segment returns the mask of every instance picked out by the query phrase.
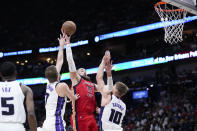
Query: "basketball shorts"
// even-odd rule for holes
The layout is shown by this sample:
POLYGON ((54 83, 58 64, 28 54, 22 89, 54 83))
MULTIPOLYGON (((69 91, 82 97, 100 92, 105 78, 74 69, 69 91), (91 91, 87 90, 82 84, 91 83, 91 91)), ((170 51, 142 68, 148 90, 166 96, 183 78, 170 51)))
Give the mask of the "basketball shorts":
POLYGON ((67 131, 65 130, 66 124, 63 119, 62 121, 61 119, 61 122, 58 122, 59 124, 56 123, 56 119, 54 118, 48 118, 44 121, 42 129, 44 130, 42 131, 67 131))
POLYGON ((25 129, 23 125, 24 124, 19 123, 0 123, 0 131, 25 131, 25 129))
POLYGON ((119 126, 117 126, 113 124, 113 125, 109 123, 102 122, 102 124, 100 126, 100 130, 103 131, 123 131, 123 129, 119 126))
MULTIPOLYGON (((98 127, 95 119, 94 114, 88 115, 79 115, 79 113, 77 117, 74 117, 78 119, 75 119, 76 127, 77 131, 98 131, 98 127)), ((73 118, 71 114, 71 124, 73 128, 73 118)))

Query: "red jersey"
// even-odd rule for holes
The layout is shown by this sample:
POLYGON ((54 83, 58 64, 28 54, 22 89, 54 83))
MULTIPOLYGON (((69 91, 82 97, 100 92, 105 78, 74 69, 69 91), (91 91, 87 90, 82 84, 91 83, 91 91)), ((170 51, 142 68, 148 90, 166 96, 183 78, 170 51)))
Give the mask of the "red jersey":
POLYGON ((95 111, 96 107, 95 93, 94 92, 95 88, 95 84, 82 78, 81 78, 80 82, 77 85, 73 86, 74 92, 75 94, 79 94, 80 97, 77 101, 76 99, 75 106, 75 110, 78 114, 82 113, 80 114, 91 114, 95 111))

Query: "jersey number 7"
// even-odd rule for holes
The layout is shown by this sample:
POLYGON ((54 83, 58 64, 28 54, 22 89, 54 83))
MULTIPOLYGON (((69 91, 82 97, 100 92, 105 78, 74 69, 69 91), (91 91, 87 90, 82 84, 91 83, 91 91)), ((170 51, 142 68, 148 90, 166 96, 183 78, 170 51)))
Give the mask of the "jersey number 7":
POLYGON ((49 93, 45 93, 45 105, 46 105, 49 95, 49 93))

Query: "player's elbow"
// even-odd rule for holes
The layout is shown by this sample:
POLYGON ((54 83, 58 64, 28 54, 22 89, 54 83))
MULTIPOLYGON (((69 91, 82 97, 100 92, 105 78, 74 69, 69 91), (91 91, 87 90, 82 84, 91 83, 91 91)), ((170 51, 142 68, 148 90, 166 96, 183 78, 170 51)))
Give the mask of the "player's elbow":
POLYGON ((27 117, 30 128, 31 131, 36 131, 37 127, 37 122, 36 117, 34 111, 30 112, 28 112, 27 117))
POLYGON ((34 117, 35 115, 35 113, 32 109, 31 111, 27 111, 27 115, 30 117, 34 117))
POLYGON ((63 59, 59 61, 59 65, 62 65, 63 63, 63 59))
POLYGON ((97 74, 96 76, 96 80, 99 81, 102 79, 102 75, 97 74))
POLYGON ((35 112, 33 111, 29 111, 31 112, 27 112, 27 115, 28 121, 35 120, 36 120, 35 112))

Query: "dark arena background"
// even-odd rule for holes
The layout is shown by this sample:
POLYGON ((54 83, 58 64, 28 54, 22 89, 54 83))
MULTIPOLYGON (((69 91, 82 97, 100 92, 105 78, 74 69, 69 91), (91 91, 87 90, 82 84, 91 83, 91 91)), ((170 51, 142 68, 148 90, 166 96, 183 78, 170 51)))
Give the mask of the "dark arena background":
MULTIPOLYGON (((184 24, 183 37, 183 42, 172 45, 164 42, 164 29, 158 26, 160 19, 154 8, 154 4, 159 0, 87 0, 83 1, 71 0, 34 0, 32 1, 5 1, 0 6, 0 18, 0 62, 11 61, 16 64, 18 72, 17 80, 29 86, 33 90, 34 96, 35 108, 38 126, 41 126, 45 116, 45 102, 44 97, 45 93, 46 81, 44 77, 44 69, 48 66, 56 63, 57 52, 59 44, 57 39, 61 31, 62 23, 67 20, 71 20, 75 22, 77 27, 76 33, 71 38, 73 55, 77 68, 82 67, 86 68, 91 80, 96 83, 96 71, 106 50, 110 50, 114 66, 113 75, 114 82, 121 81, 127 84, 129 88, 128 93, 123 97, 123 101, 126 103, 127 109, 123 122, 124 131, 197 131, 197 31, 197 17, 188 13, 188 22, 184 24)), ((64 63, 61 72, 63 81, 70 85, 68 65, 64 55, 64 63)), ((72 130, 70 123, 71 107, 71 103, 68 102, 66 108, 65 119, 68 131, 72 130)), ((101 95, 96 92, 97 106, 100 107, 101 95)), ((26 121, 25 126, 28 131, 29 127, 26 121)), ((95 112, 96 118, 98 122, 98 116, 95 112)), ((106 74, 103 79, 106 81, 106 74)))

